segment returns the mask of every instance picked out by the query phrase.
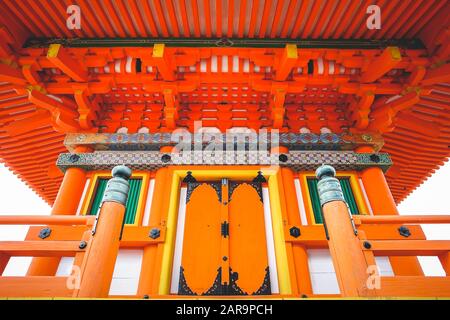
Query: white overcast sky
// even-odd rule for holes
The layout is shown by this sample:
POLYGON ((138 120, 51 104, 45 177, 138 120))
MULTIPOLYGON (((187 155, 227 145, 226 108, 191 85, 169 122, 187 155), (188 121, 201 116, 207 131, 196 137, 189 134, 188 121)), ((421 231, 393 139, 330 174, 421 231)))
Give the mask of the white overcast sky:
MULTIPOLYGON (((417 214, 450 215, 450 194, 449 190, 450 174, 450 162, 447 162, 430 178, 417 189, 406 199, 398 207, 401 214, 417 214)), ((2 164, 0 164, 0 215, 46 215, 50 213, 50 207, 29 188, 2 164)), ((438 240, 450 240, 450 225, 423 225, 427 238, 438 240)), ((27 230, 27 226, 0 226, 0 240, 23 240, 27 230)), ((4 275, 23 275, 26 271, 30 258, 15 258, 15 260, 11 261, 5 271, 4 275)), ((420 257, 421 263, 427 275, 445 275, 436 257, 420 257)))

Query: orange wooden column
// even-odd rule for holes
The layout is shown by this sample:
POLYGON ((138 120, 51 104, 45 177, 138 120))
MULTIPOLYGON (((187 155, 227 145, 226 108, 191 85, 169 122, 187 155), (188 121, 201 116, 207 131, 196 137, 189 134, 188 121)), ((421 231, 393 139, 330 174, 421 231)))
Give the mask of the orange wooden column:
MULTIPOLYGON (((292 247, 296 276, 298 290, 300 295, 308 295, 312 294, 312 288, 309 270, 306 248, 302 245, 298 244, 294 244, 292 247)), ((281 170, 283 185, 285 197, 288 220, 288 224, 300 228, 301 223, 294 181, 294 175, 291 169, 283 167, 281 170)))
POLYGON ((334 177, 336 173, 333 167, 327 165, 323 165, 316 170, 316 175, 319 181, 317 187, 323 212, 324 224, 328 232, 328 243, 340 289, 342 297, 354 297, 363 296, 367 294, 365 287, 368 276, 367 273, 367 265, 359 239, 356 233, 348 207, 344 199, 339 180, 334 177))
POLYGON ((0 253, 0 276, 2 275, 10 259, 10 256, 3 253, 0 253))
MULTIPOLYGON (((366 169, 361 172, 360 176, 362 180, 366 194, 371 206, 374 215, 397 215, 399 214, 393 197, 386 180, 383 171, 378 167, 372 167, 366 169)), ((415 257, 390 257, 389 259, 395 275, 419 276, 424 275, 418 259, 415 257)), ((356 149, 356 152, 365 153, 373 153, 374 151, 371 146, 364 146, 356 149)))
MULTIPOLYGON (((158 294, 159 279, 161 267, 162 251, 164 243, 152 245, 144 247, 143 256, 141 267, 141 271, 137 294, 140 296, 148 296, 158 294)), ((155 179, 152 204, 151 208, 149 225, 153 226, 164 225, 169 203, 172 173, 168 168, 159 168, 155 175, 155 179)), ((160 148, 160 153, 168 153, 176 152, 175 148, 172 146, 164 146, 160 148)))
POLYGON ((448 252, 440 256, 439 257, 440 261, 445 272, 447 276, 450 276, 450 252, 448 252))
POLYGON ((129 188, 129 184, 128 180, 131 175, 131 171, 128 167, 122 166, 116 166, 112 171, 113 178, 108 181, 102 201, 101 207, 93 236, 87 249, 88 255, 84 269, 82 271, 82 276, 79 289, 77 293, 77 297, 103 298, 108 296, 120 243, 120 236, 124 220, 125 206, 128 196, 129 188))
MULTIPOLYGON (((51 215, 75 215, 79 205, 82 196, 86 181, 86 172, 79 168, 72 167, 66 170, 65 174, 51 211, 51 215)), ((33 276, 51 276, 55 274, 57 270, 60 261, 60 257, 35 257, 32 261, 26 275, 33 276)), ((85 148, 77 148, 74 153, 86 152, 90 152, 90 150, 85 148)))
MULTIPOLYGON (((138 290, 138 295, 141 296, 149 295, 156 292, 152 292, 152 287, 156 265, 155 267, 158 245, 149 245, 144 248, 138 290)), ((154 226, 161 225, 161 220, 165 197, 164 196, 165 188, 167 181, 170 177, 168 175, 168 168, 159 168, 155 175, 153 196, 150 214, 149 225, 154 226)))

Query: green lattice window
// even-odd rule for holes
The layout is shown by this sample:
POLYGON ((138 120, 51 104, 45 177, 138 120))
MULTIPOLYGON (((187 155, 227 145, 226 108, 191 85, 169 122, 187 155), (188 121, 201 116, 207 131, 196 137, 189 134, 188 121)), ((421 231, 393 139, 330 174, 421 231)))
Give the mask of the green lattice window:
MULTIPOLYGON (((133 224, 135 221, 137 210, 140 192, 142 183, 142 179, 129 179, 130 187, 128 198, 126 205, 125 218, 125 224, 133 224)), ((93 199, 88 214, 93 215, 97 214, 100 204, 104 194, 107 182, 110 178, 98 178, 97 183, 96 189, 94 192, 93 199)))
MULTIPOLYGON (((312 206, 314 217, 316 223, 323 223, 322 216, 322 210, 318 193, 317 188, 317 184, 318 180, 314 178, 308 178, 307 180, 308 188, 312 206)), ((351 186, 349 178, 344 177, 340 178, 338 176, 343 193, 345 199, 349 206, 351 213, 356 215, 360 214, 351 186)))

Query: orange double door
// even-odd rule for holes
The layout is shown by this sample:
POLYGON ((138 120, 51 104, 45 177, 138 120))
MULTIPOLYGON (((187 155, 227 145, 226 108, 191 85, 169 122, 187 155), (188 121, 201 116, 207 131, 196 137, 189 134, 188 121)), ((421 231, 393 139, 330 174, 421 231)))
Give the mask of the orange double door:
POLYGON ((261 182, 242 182, 223 179, 221 181, 197 182, 187 183, 186 209, 182 253, 178 291, 179 295, 271 295, 271 288, 268 261, 262 186, 261 182))

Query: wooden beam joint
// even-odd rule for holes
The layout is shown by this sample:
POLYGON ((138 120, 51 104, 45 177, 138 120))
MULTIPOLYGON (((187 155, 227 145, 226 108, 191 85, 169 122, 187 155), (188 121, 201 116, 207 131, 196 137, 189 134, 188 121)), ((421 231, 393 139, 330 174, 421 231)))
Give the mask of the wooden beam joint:
POLYGON ((66 49, 60 44, 51 44, 48 50, 47 58, 52 64, 74 80, 82 82, 86 82, 88 78, 88 74, 87 70, 80 61, 78 61, 72 57, 70 55, 66 49))

